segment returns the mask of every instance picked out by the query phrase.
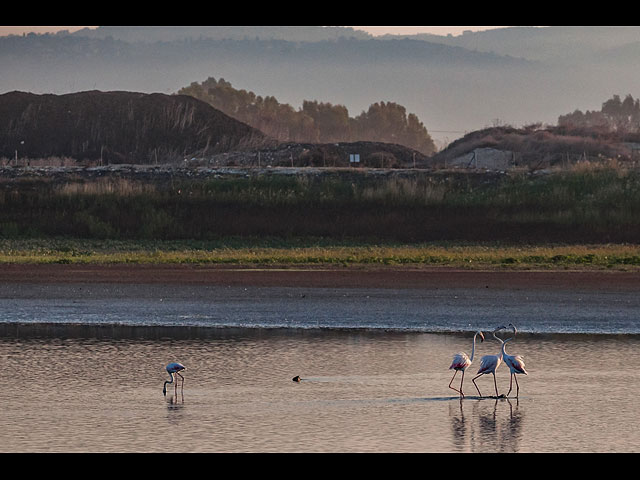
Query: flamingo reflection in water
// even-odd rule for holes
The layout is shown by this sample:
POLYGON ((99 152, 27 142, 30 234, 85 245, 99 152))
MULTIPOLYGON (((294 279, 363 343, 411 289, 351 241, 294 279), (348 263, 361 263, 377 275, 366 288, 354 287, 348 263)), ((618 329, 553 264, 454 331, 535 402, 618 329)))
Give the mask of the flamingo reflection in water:
POLYGON ((457 391, 464 398, 463 389, 463 383, 465 370, 472 364, 475 352, 476 341, 476 337, 480 336, 480 341, 484 342, 484 335, 481 331, 477 331, 474 335, 472 348, 470 358, 465 352, 461 352, 454 355, 452 363, 449 369, 454 369, 454 374, 450 382, 449 386, 452 390, 457 391), (462 371, 462 375, 459 390, 453 387, 452 384, 458 371, 462 371))
MULTIPOLYGON (((176 375, 181 378, 181 386, 183 389, 184 382, 184 378, 179 372, 186 369, 182 364, 175 362, 167 364, 166 369, 170 376, 170 380, 165 381, 163 387, 163 395, 167 396, 166 395, 166 385, 174 383, 174 379, 176 375)), ((175 386, 175 390, 177 394, 177 384, 178 382, 176 377, 175 386)))

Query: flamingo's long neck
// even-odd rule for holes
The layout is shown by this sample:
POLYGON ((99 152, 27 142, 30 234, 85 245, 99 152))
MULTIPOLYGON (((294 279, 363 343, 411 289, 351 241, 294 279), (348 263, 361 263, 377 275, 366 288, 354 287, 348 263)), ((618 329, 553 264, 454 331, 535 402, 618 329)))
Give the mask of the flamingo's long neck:
POLYGON ((473 338, 472 350, 471 351, 470 361, 473 361, 474 356, 475 352, 476 342, 477 333, 476 333, 473 338))
POLYGON ((499 341, 502 345, 501 351, 499 355, 498 356, 499 359, 501 360, 504 354, 504 347, 505 341, 504 341, 500 338, 496 336, 495 332, 492 333, 492 334, 495 339, 499 341))
POLYGON ((168 384, 172 384, 174 379, 174 378, 173 374, 169 373, 170 377, 170 380, 165 381, 164 384, 163 388, 163 392, 166 392, 166 385, 168 384))
POLYGON ((505 346, 507 342, 513 339, 515 337, 511 337, 503 341, 502 342, 502 347, 501 352, 502 356, 507 355, 505 350, 505 346))

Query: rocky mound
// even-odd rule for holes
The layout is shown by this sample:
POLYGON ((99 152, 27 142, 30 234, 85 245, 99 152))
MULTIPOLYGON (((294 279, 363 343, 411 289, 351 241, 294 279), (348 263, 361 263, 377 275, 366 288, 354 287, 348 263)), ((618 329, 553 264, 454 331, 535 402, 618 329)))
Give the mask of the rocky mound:
POLYGON ((492 127, 472 132, 453 142, 444 149, 430 158, 433 166, 503 169, 514 167, 524 167, 533 170, 555 167, 566 167, 587 161, 598 162, 614 159, 619 162, 635 162, 640 145, 630 135, 628 139, 614 132, 602 132, 598 129, 572 129, 561 127, 532 125, 521 128, 507 127, 492 127))
POLYGON ((115 163, 147 164, 152 163, 169 163, 182 160, 187 157, 200 157, 233 150, 239 150, 261 146, 270 141, 264 134, 228 116, 207 104, 192 97, 183 95, 147 94, 131 92, 111 92, 90 91, 61 95, 12 92, 0 95, 0 157, 10 158, 23 158, 69 157, 79 160, 99 161, 104 164, 115 163))

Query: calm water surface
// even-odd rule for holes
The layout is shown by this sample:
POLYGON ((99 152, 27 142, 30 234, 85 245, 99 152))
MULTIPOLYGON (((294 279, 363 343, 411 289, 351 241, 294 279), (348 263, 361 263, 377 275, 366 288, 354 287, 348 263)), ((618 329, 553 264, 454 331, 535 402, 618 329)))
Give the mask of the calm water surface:
MULTIPOLYGON (((583 293, 531 292, 466 295, 452 291, 421 295, 414 291, 265 289, 229 292, 172 289, 119 293, 118 287, 94 287, 91 293, 70 286, 0 293, 3 334, 0 338, 0 367, 4 372, 1 452, 164 452, 170 449, 188 452, 638 452, 640 445, 636 400, 639 394, 640 335, 635 334, 638 300, 627 294, 584 297, 583 293), (481 355, 498 353, 499 343, 492 339, 478 345, 477 357, 465 379, 465 400, 447 387, 453 374, 448 368, 453 354, 462 349, 470 354, 473 329, 488 330, 505 320, 514 321, 522 332, 506 351, 523 355, 530 375, 519 377, 520 398, 479 398, 471 382, 481 355), (164 365, 176 360, 186 364, 184 391, 171 389, 163 397, 164 365), (290 380, 297 374, 304 379, 299 384, 290 380)), ((509 390, 509 371, 502 365, 497 375, 500 394, 509 390)), ((493 378, 484 376, 477 381, 484 396, 493 394, 493 378)))

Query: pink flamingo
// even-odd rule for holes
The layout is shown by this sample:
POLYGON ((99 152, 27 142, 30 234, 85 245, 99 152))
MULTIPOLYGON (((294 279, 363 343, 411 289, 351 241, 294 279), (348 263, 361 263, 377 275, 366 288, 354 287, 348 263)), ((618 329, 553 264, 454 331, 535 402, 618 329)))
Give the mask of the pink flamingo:
MULTIPOLYGON (((493 374, 495 391, 496 391, 496 397, 499 397, 495 372, 502 362, 503 353, 501 352, 496 355, 487 355, 482 357, 480 367, 478 371, 478 375, 472 379, 480 397, 483 398, 475 381, 475 380, 481 376, 489 373, 493 374)), ((506 329, 505 325, 495 329, 492 333, 494 338, 503 344, 503 341, 495 335, 499 330, 506 329)))
POLYGON ((454 355, 452 363, 449 369, 455 369, 454 375, 451 380, 449 386, 452 390, 457 391, 464 398, 463 390, 463 382, 465 370, 470 366, 473 360, 475 352, 476 338, 479 334, 481 343, 484 341, 484 334, 480 331, 478 331, 474 334, 471 354, 470 358, 465 352, 461 352, 454 355), (458 390, 451 386, 454 379, 458 371, 462 371, 462 375, 460 385, 460 389, 458 390))
MULTIPOLYGON (((179 372, 185 370, 185 367, 181 364, 176 362, 172 362, 165 367, 170 376, 171 380, 165 381, 163 387, 163 393, 166 397, 166 385, 173 383, 175 374, 182 379, 181 383, 182 389, 184 384, 184 378, 179 372)), ((175 388, 177 393, 177 378, 175 388)))
POLYGON ((510 387, 507 396, 508 396, 512 389, 513 378, 515 378, 516 387, 517 389, 516 398, 518 398, 519 392, 519 387, 517 379, 517 374, 529 375, 525 369, 525 365, 523 357, 519 355, 508 355, 505 351, 505 346, 507 342, 515 338, 517 331, 516 327, 512 324, 508 326, 513 330, 514 336, 507 339, 502 343, 502 353, 505 364, 510 368, 510 387))

